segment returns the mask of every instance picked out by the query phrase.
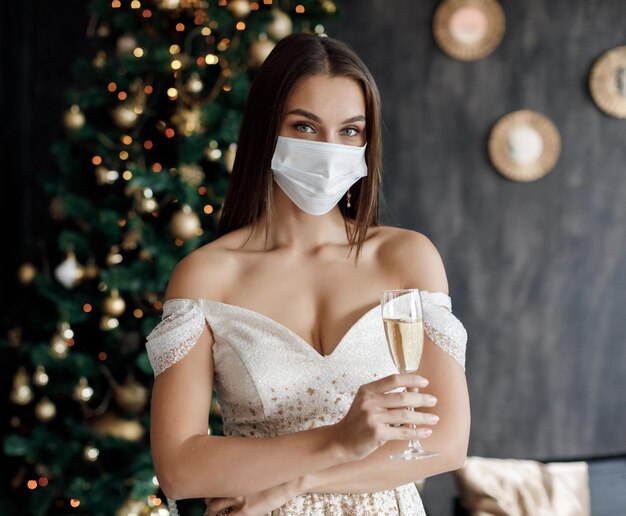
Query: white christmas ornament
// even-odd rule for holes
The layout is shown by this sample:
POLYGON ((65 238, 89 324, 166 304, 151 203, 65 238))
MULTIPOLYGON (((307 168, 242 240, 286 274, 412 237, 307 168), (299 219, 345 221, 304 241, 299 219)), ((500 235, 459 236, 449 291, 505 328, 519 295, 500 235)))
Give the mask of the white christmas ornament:
POLYGON ((55 269, 54 273, 55 277, 65 288, 70 289, 74 287, 79 282, 83 275, 84 271, 82 265, 79 264, 73 252, 69 252, 67 258, 55 269))

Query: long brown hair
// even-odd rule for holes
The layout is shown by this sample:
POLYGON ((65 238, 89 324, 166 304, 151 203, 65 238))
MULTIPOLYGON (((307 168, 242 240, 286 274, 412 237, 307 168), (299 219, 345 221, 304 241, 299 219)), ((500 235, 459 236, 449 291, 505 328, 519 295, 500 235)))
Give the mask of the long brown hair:
POLYGON ((341 76, 351 78, 359 82, 364 93, 366 104, 366 158, 368 173, 351 187, 351 207, 347 208, 343 201, 338 204, 343 216, 351 251, 357 246, 355 262, 361 250, 368 227, 378 225, 379 196, 381 192, 382 154, 380 94, 371 74, 363 62, 347 44, 334 38, 306 33, 294 33, 279 41, 259 69, 251 85, 242 119, 234 163, 217 230, 217 237, 239 228, 254 224, 261 216, 265 216, 265 237, 272 222, 273 188, 273 176, 271 170, 271 163, 288 96, 297 81, 303 77, 317 75, 341 76), (348 224, 348 220, 353 223, 353 228, 348 224))

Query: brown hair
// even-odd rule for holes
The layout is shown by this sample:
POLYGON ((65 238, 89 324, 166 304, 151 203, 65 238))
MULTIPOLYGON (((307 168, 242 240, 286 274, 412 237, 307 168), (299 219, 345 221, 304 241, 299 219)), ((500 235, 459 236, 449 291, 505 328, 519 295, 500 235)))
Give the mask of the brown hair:
POLYGON ((242 119, 235 159, 217 230, 218 237, 236 229, 253 224, 265 214, 265 237, 272 220, 273 178, 271 163, 288 96, 297 81, 303 77, 317 75, 343 76, 351 78, 360 83, 364 93, 366 104, 366 159, 369 174, 357 181, 351 188, 351 208, 347 208, 343 201, 338 204, 343 216, 351 251, 357 245, 356 261, 361 250, 368 227, 378 225, 379 196, 381 192, 382 152, 380 95, 372 75, 357 54, 344 43, 334 38, 306 33, 294 33, 279 41, 259 69, 251 85, 242 119), (348 223, 348 219, 355 224, 353 228, 348 223))

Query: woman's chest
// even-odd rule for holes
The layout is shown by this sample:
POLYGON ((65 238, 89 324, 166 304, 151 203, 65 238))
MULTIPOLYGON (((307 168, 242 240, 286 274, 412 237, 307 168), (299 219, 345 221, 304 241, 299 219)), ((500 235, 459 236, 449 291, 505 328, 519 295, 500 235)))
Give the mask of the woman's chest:
POLYGON ((398 287, 392 276, 392 271, 388 271, 371 261, 354 265, 321 260, 304 260, 298 264, 288 260, 282 261, 261 260, 257 263, 244 269, 237 281, 238 289, 231 289, 226 302, 258 312, 289 329, 322 356, 330 355, 357 320, 380 303, 380 295, 383 290, 398 287))

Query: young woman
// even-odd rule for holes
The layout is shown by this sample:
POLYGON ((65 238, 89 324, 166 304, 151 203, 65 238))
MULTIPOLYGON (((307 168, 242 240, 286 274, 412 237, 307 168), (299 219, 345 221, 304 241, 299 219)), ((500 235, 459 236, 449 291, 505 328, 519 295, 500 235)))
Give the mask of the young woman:
POLYGON ((428 238, 414 231, 377 224, 381 181, 381 120, 379 92, 369 71, 354 52, 337 39, 300 33, 281 39, 261 67, 252 83, 242 122, 234 168, 220 218, 217 239, 187 255, 175 268, 169 282, 161 321, 148 336, 146 344, 155 375, 151 409, 151 444, 156 474, 167 499, 206 498, 208 514, 262 515, 351 514, 425 514, 414 481, 461 467, 467 453, 470 417, 464 366, 466 332, 452 312, 445 272, 438 252, 428 238), (422 289, 426 336, 420 374, 399 374, 388 353, 379 305, 381 291, 396 288, 422 289), (442 452, 438 457, 416 461, 393 461, 388 456, 406 448, 408 438, 427 438, 427 447, 442 452), (208 435, 208 412, 214 387, 222 410, 224 436, 208 435))

